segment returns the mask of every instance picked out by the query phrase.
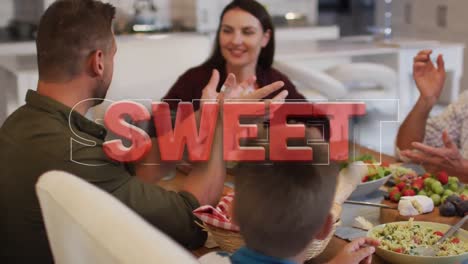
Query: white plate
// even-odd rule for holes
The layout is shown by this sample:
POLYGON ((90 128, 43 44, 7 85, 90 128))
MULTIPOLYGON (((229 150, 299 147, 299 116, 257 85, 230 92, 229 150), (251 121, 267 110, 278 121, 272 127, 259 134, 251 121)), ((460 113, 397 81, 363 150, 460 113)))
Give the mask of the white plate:
POLYGON ((353 192, 350 197, 350 199, 353 198, 362 197, 372 193, 377 190, 389 180, 392 176, 392 174, 390 174, 384 177, 373 181, 361 183, 357 185, 356 189, 353 192))

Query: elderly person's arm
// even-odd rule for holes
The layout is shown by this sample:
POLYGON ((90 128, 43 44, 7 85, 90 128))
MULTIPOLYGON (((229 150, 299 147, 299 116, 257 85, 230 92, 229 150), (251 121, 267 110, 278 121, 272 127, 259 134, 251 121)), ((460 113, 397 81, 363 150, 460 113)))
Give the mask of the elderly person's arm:
POLYGON ((437 59, 437 69, 430 59, 431 50, 422 50, 414 59, 413 72, 413 76, 416 82, 420 95, 419 99, 399 129, 396 142, 397 148, 401 150, 412 149, 412 142, 423 142, 426 132, 426 124, 430 112, 440 96, 445 80, 445 71, 443 58, 440 54, 437 59))

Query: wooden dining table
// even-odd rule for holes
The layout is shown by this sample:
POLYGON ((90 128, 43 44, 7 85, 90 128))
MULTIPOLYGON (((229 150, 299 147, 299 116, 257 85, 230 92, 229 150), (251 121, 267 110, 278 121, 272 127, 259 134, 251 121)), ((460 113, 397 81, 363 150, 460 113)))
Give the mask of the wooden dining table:
MULTIPOLYGON (((307 264, 322 263, 326 263, 339 253, 349 242, 340 238, 333 236, 328 245, 322 253, 313 259, 306 262, 307 264)), ((356 144, 350 146, 350 157, 365 154, 372 154, 376 159, 390 164, 398 162, 396 158, 388 155, 382 154, 378 152, 356 144)), ((167 181, 163 181, 157 184, 167 189, 177 191, 182 185, 182 183, 187 172, 187 169, 182 168, 177 170, 176 176, 172 179, 167 181)), ((210 252, 222 250, 218 247, 214 248, 203 247, 191 252, 197 257, 199 257, 210 252)), ((374 253, 372 260, 372 264, 390 264, 375 254, 374 253)), ((438 212, 435 211, 430 214, 424 215, 425 219, 429 219, 433 218, 436 219, 440 218, 438 212)), ((228 173, 226 178, 226 182, 233 182, 233 176, 228 173)), ((386 219, 380 218, 381 222, 385 223, 386 219)), ((229 191, 229 187, 225 187, 225 192, 229 191)))

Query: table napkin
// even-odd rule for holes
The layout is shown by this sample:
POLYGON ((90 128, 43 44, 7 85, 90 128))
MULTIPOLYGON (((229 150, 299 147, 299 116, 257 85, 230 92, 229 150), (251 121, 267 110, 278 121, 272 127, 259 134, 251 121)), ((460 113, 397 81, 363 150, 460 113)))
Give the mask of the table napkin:
POLYGON ((205 223, 220 228, 232 231, 237 232, 239 231, 239 227, 232 222, 231 215, 231 208, 232 202, 234 198, 234 192, 229 192, 226 196, 222 197, 220 201, 216 207, 209 205, 202 206, 194 210, 193 212, 195 216, 205 223))

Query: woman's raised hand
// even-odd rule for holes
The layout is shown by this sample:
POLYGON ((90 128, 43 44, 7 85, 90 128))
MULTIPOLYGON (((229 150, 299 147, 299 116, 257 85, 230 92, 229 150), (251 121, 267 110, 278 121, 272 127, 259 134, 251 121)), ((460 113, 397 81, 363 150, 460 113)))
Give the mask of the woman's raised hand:
MULTIPOLYGON (((223 98, 226 99, 254 100, 259 100, 264 98, 280 89, 284 86, 284 82, 280 81, 275 82, 258 89, 253 89, 257 78, 254 75, 238 85, 236 78, 234 74, 229 74, 224 85, 223 98)), ((273 100, 282 100, 286 98, 288 94, 288 91, 283 91, 273 98, 273 100)))
MULTIPOLYGON (((282 88, 284 86, 284 82, 280 81, 275 82, 256 90, 254 90, 250 93, 245 93, 248 89, 254 86, 256 79, 254 75, 238 85, 236 78, 234 74, 229 74, 224 84, 223 90, 219 93, 216 91, 220 78, 218 70, 213 70, 212 75, 208 83, 205 87, 202 92, 202 100, 229 99, 252 100, 259 100, 282 88)), ((286 98, 289 93, 285 90, 280 93, 273 98, 273 100, 282 100, 286 98)))

